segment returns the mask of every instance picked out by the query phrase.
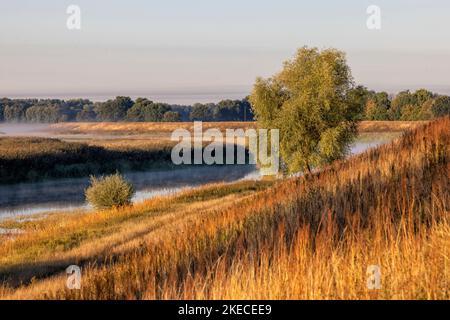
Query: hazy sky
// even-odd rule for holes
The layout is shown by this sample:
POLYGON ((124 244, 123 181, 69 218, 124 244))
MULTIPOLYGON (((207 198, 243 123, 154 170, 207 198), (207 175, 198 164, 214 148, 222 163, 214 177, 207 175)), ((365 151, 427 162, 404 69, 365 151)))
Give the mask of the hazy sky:
POLYGON ((0 0, 0 96, 31 97, 91 97, 99 99, 117 95, 148 96, 171 102, 186 102, 241 97, 247 94, 257 76, 268 76, 280 70, 283 61, 292 57, 299 46, 335 47, 345 51, 356 81, 374 89, 383 89, 392 92, 405 88, 427 87, 442 93, 450 93, 450 0, 344 0, 340 1, 260 0, 75 0, 0 0), (366 9, 371 3, 381 7, 382 27, 380 31, 368 30, 366 9), (66 9, 71 3, 81 7, 81 31, 68 30, 66 9))

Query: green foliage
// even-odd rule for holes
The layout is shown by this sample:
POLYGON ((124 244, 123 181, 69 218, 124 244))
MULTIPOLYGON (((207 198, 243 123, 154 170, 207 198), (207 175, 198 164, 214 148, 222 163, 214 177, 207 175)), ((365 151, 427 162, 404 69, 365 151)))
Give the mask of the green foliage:
POLYGON ((436 95, 429 91, 424 89, 420 89, 413 93, 408 90, 403 91, 396 95, 392 101, 392 106, 389 111, 389 120, 402 120, 406 121, 425 120, 430 119, 438 115, 433 115, 433 111, 431 106, 434 102, 436 95))
POLYGON ((103 103, 97 103, 95 107, 95 111, 97 114, 99 120, 104 121, 119 121, 124 119, 126 115, 128 110, 133 106, 133 101, 128 97, 117 96, 115 100, 109 100, 103 103))
POLYGON ((446 105, 450 107, 450 97, 444 96, 440 96, 424 89, 420 89, 414 92, 408 90, 400 92, 391 100, 389 96, 386 92, 369 92, 364 111, 364 120, 371 120, 380 121, 391 120, 413 121, 422 120, 430 120, 450 113, 445 111, 446 105))
POLYGON ((420 113, 420 109, 424 103, 433 97, 432 93, 424 89, 421 89, 412 94, 409 90, 403 91, 396 95, 392 102, 392 106, 389 114, 391 120, 418 120, 420 113))
POLYGON ((399 93, 398 93, 392 101, 392 106, 390 112, 390 119, 393 120, 399 120, 401 117, 403 108, 409 106, 413 106, 417 105, 417 101, 415 95, 413 94, 408 90, 407 90, 399 93))
POLYGON ((190 119, 195 121, 199 120, 200 121, 210 121, 213 119, 212 108, 214 105, 213 106, 204 104, 197 103, 192 106, 192 109, 190 115, 190 119))
POLYGON ((418 120, 431 120, 435 117, 433 112, 433 108, 436 102, 437 101, 433 98, 428 100, 420 107, 420 111, 418 116, 418 120))
POLYGON ((82 109, 78 114, 77 112, 76 119, 78 121, 83 121, 88 122, 95 121, 96 119, 96 113, 95 113, 93 105, 84 105, 82 109))
POLYGON ((180 114, 178 112, 174 111, 167 111, 164 115, 162 121, 165 122, 179 122, 180 120, 180 114))
POLYGON ((128 121, 134 121, 138 122, 140 121, 144 121, 144 109, 146 105, 151 104, 154 102, 144 98, 138 98, 134 104, 127 112, 127 116, 126 116, 128 121))
POLYGON ((204 104, 197 103, 193 105, 190 114, 190 119, 196 121, 253 121, 253 112, 248 98, 241 100, 223 100, 216 104, 212 103, 204 104))
POLYGON ((156 103, 145 98, 138 98, 135 103, 128 97, 117 97, 116 99, 103 102, 94 103, 86 99, 61 100, 57 99, 10 99, 6 98, 0 99, 0 120, 12 123, 27 122, 36 123, 40 122, 47 123, 71 121, 91 122, 96 121, 129 121, 168 122, 196 120, 207 121, 253 121, 253 116, 250 104, 247 98, 240 100, 223 100, 217 104, 211 103, 203 105, 197 104, 193 106, 171 105, 163 103, 156 103))
POLYGON ((216 121, 234 121, 245 120, 251 117, 251 106, 247 99, 241 100, 231 100, 223 100, 213 107, 213 119, 216 121))
POLYGON ((127 119, 130 121, 134 121, 159 122, 163 121, 164 114, 170 110, 170 106, 166 104, 160 103, 155 103, 145 98, 138 98, 133 106, 128 110, 127 115, 127 119))
POLYGON ((56 106, 41 106, 37 105, 39 106, 34 106, 27 109, 25 113, 26 121, 32 123, 53 123, 58 122, 61 118, 60 109, 56 106))
POLYGON ((406 105, 402 107, 401 111, 401 115, 399 120, 404 121, 413 121, 420 120, 421 118, 421 107, 412 105, 406 105))
POLYGON ((123 172, 129 170, 145 170, 172 166, 171 155, 172 145, 160 145, 143 148, 133 148, 125 146, 107 148, 72 142, 67 142, 56 139, 19 137, 15 138, 0 137, 0 184, 15 183, 29 181, 36 181, 51 178, 85 177, 94 174, 109 174, 118 171, 123 172))
MULTIPOLYGON (((84 121, 94 121, 96 116, 95 112, 93 110, 94 105, 90 100, 86 99, 71 99, 66 101, 60 100, 56 101, 52 103, 53 106, 59 109, 60 117, 59 121, 75 121, 78 119, 78 115, 86 110, 89 110, 89 116, 86 116, 84 121)), ((47 106, 48 104, 43 103, 47 106)))
POLYGON ((163 121, 164 114, 170 111, 170 107, 168 104, 160 103, 154 103, 150 105, 149 105, 145 108, 144 109, 144 121, 149 122, 159 122, 163 121))
POLYGON ((417 107, 418 106, 422 106, 428 101, 433 98, 434 98, 434 94, 431 92, 425 89, 418 89, 414 94, 415 99, 417 107))
POLYGON ((280 150, 281 156, 289 172, 296 172, 302 170, 310 171, 312 166, 318 166, 343 157, 346 153, 349 144, 356 135, 357 122, 360 117, 361 105, 355 102, 355 95, 352 91, 353 85, 350 69, 347 65, 344 53, 334 49, 329 49, 321 51, 305 47, 300 49, 294 59, 285 63, 284 68, 280 73, 269 79, 257 79, 250 100, 252 104, 255 116, 261 127, 270 129, 275 128, 280 129, 280 150))
POLYGON ((433 114, 437 117, 445 116, 446 115, 450 115, 450 97, 446 96, 439 96, 435 101, 434 105, 432 106, 432 110, 433 114))
POLYGON ((388 93, 384 92, 378 92, 370 91, 367 96, 366 104, 363 110, 364 118, 366 120, 371 120, 380 121, 389 120, 389 111, 391 107, 391 102, 388 93))
POLYGON ((26 107, 21 105, 6 105, 4 108, 4 120, 8 122, 16 123, 25 121, 25 115, 26 107))
POLYGON ((86 199, 95 209, 105 209, 129 205, 133 196, 135 193, 133 186, 128 182, 118 172, 116 174, 104 177, 98 179, 91 175, 91 186, 85 190, 86 199))
POLYGON ((73 121, 77 118, 77 114, 81 111, 84 105, 89 105, 93 104, 89 100, 83 99, 74 99, 66 101, 58 99, 11 99, 3 98, 0 103, 0 111, 3 110, 0 115, 0 120, 3 116, 4 121, 13 123, 24 122, 45 122, 49 123, 59 121, 73 121))
POLYGON ((370 97, 372 94, 366 87, 359 85, 361 86, 356 86, 356 87, 349 90, 348 95, 348 103, 353 105, 353 107, 360 115, 360 119, 362 120, 366 106, 370 97))
MULTIPOLYGON (((86 99, 72 99, 68 100, 52 99, 12 99, 4 98, 0 99, 0 121, 13 123, 28 122, 34 123, 41 122, 47 123, 71 121, 147 121, 151 122, 170 121, 175 121, 176 117, 175 112, 179 114, 179 121, 199 120, 204 121, 254 121, 253 110, 248 98, 240 100, 223 100, 218 103, 196 104, 192 106, 180 105, 170 105, 162 103, 156 103, 145 98, 138 98, 134 104, 130 97, 116 97, 118 98, 101 103, 94 103, 86 99)), ((424 89, 420 89, 413 93, 409 91, 403 91, 396 95, 391 104, 391 97, 385 92, 378 92, 370 91, 363 86, 355 86, 348 91, 347 100, 350 109, 359 110, 359 119, 372 120, 428 120, 448 114, 449 96, 440 96, 424 89)), ((265 88, 266 102, 271 106, 271 101, 280 98, 276 96, 279 92, 276 81, 269 85, 271 79, 259 81, 259 88, 265 88)), ((261 103, 260 114, 264 108, 261 103)))

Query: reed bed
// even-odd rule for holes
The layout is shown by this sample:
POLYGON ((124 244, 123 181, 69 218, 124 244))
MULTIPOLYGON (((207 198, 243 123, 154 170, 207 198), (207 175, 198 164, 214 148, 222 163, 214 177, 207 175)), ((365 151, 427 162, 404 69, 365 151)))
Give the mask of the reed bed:
MULTIPOLYGON (((84 142, 64 141, 59 139, 49 138, 7 137, 0 139, 0 184, 9 184, 60 178, 85 177, 92 175, 101 175, 119 172, 165 169, 174 169, 184 167, 174 165, 172 159, 172 149, 177 143, 165 140, 132 139, 90 139, 84 142)), ((202 148, 206 147, 207 143, 203 141, 202 148)), ((245 146, 245 153, 248 158, 248 150, 245 146)), ((225 148, 227 141, 223 141, 225 148)), ((235 145, 235 150, 239 147, 235 145)))
POLYGON ((148 143, 139 147, 132 147, 118 144, 109 146, 91 145, 84 143, 68 142, 57 139, 45 138, 11 137, 0 138, 0 184, 4 184, 42 180, 52 178, 84 177, 93 174, 106 174, 120 171, 141 170, 172 166, 171 155, 172 145, 166 143, 154 144, 148 143))

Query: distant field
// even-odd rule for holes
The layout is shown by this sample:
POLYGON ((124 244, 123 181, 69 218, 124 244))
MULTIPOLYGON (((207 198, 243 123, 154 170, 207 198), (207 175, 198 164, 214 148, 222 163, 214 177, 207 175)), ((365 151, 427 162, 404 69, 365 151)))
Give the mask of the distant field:
MULTIPOLYGON (((142 122, 124 122, 120 123, 102 122, 100 123, 61 123, 53 125, 49 128, 53 131, 60 134, 106 134, 121 135, 125 134, 130 135, 145 134, 162 137, 167 137, 173 131, 177 129, 182 129, 193 130, 193 122, 162 123, 142 122)), ((376 132, 403 131, 416 128, 428 122, 425 121, 364 121, 360 123, 360 132, 376 132)), ((218 128, 222 130, 229 129, 241 129, 256 128, 256 122, 204 122, 203 127, 204 131, 210 128, 218 128)))
POLYGON ((362 121, 359 126, 359 133, 372 132, 393 132, 404 131, 408 130, 415 129, 425 124, 429 123, 429 121, 362 121))
MULTIPOLYGON (((117 123, 105 122, 100 123, 61 123, 53 125, 49 128, 53 131, 60 134, 110 134, 121 135, 126 134, 130 135, 137 134, 147 134, 161 136, 166 136, 176 129, 186 129, 193 132, 193 122, 177 122, 173 123, 149 122, 121 122, 117 123)), ((253 122, 203 122, 203 129, 218 128, 222 130, 229 129, 243 129, 252 128, 257 125, 253 122)))

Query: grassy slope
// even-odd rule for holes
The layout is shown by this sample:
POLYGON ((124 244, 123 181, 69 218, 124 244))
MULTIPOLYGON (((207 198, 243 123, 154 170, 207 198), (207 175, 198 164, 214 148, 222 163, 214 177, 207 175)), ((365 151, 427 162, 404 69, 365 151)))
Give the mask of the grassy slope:
POLYGON ((179 195, 152 199, 125 209, 116 209, 96 212, 86 211, 53 214, 43 219, 19 221, 11 220, 0 223, 0 228, 17 229, 25 231, 22 235, 4 238, 0 245, 0 281, 5 281, 12 285, 28 281, 33 277, 38 278, 52 274, 71 264, 82 263, 89 261, 101 261, 103 257, 119 252, 145 236, 152 235, 169 225, 173 225, 191 215, 219 206, 225 202, 238 202, 253 192, 264 189, 272 183, 268 181, 262 182, 249 182, 232 184, 218 184, 180 193, 179 195))
MULTIPOLYGON (((211 198, 210 189, 203 194, 210 199, 197 199, 196 205, 207 205, 199 209, 195 206, 169 207, 178 202, 173 199, 155 200, 170 203, 166 214, 175 216, 185 208, 192 213, 181 219, 166 222, 160 232, 152 232, 144 227, 157 223, 156 216, 146 214, 142 228, 140 219, 135 220, 134 227, 142 231, 130 240, 112 246, 106 254, 113 254, 98 264, 98 251, 87 252, 85 261, 97 261, 91 265, 85 262, 83 272, 83 286, 81 291, 68 291, 64 289, 65 280, 62 275, 48 278, 17 289, 4 289, 4 297, 72 298, 95 299, 126 298, 172 299, 181 298, 253 298, 280 299, 339 298, 345 299, 368 298, 411 298, 450 299, 450 224, 448 218, 450 202, 449 164, 450 154, 450 119, 446 118, 406 135, 402 140, 379 148, 342 162, 338 162, 309 178, 287 180, 263 191, 243 192, 230 189, 226 196, 211 198), (375 293, 366 289, 366 268, 374 263, 382 266, 383 288, 375 293)), ((55 223, 54 230, 44 232, 39 230, 2 244, 0 251, 4 263, 9 259, 20 270, 19 265, 32 265, 33 260, 49 261, 47 256, 38 252, 17 259, 15 252, 26 247, 48 232, 57 240, 65 226, 55 223)), ((153 207, 164 210, 164 204, 150 202, 142 206, 118 212, 113 216, 106 214, 107 219, 118 220, 114 225, 122 230, 128 230, 121 217, 146 212, 153 207)), ((104 213, 97 213, 81 218, 73 217, 71 231, 86 230, 86 221, 93 220, 103 224, 104 213)), ((46 249, 48 255, 53 251, 52 247, 46 249)), ((113 230, 106 229, 105 236, 113 230)), ((75 245, 73 253, 78 256, 75 245)), ((118 238, 123 238, 119 230, 118 238)), ((93 240, 84 243, 97 243, 93 240)))

